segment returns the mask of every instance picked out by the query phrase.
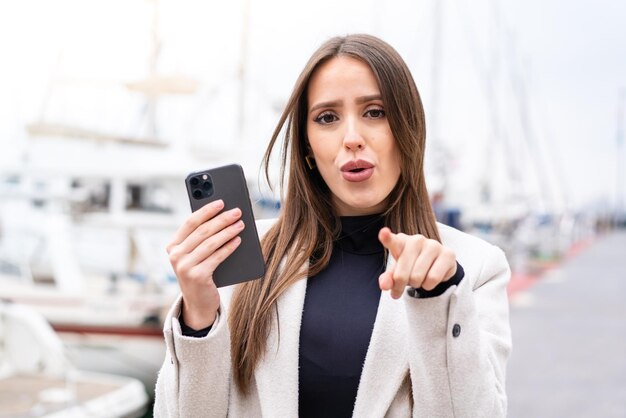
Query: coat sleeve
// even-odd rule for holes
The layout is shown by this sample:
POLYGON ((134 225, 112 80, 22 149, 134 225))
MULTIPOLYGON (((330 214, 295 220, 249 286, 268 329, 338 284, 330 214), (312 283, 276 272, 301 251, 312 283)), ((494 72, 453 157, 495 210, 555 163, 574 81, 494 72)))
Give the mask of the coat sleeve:
MULTIPOLYGON (((200 338, 183 336, 178 319, 181 307, 182 296, 174 303, 164 322, 164 333, 167 350, 164 362, 159 372, 155 392, 154 416, 178 418, 189 417, 226 417, 228 413, 231 382, 231 363, 230 336, 225 309, 235 286, 220 287, 221 304, 216 321, 206 337, 200 338)), ((256 220, 257 232, 260 238, 275 224, 276 219, 256 220)))
POLYGON ((507 399, 505 389, 505 370, 511 347, 507 285, 510 278, 510 270, 504 254, 498 247, 486 244, 482 266, 478 263, 473 272, 466 269, 466 275, 459 285, 451 287, 441 296, 425 299, 411 298, 408 294, 404 296, 411 332, 408 333, 409 359, 414 405, 413 416, 494 417, 506 417, 507 399))
POLYGON ((225 311, 221 305, 215 324, 204 338, 187 337, 183 335, 178 318, 183 297, 179 297, 166 318, 164 326, 164 333, 167 350, 164 362, 159 372, 155 392, 154 416, 177 418, 204 416, 205 417, 226 417, 228 412, 231 369, 230 336, 225 315, 220 314, 225 311))

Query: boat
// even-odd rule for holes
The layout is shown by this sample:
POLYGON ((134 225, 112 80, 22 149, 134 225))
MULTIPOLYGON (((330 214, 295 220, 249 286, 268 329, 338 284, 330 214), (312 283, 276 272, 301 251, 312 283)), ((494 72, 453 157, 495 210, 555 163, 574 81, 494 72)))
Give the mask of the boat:
POLYGON ((75 211, 56 210, 54 206, 60 202, 65 206, 72 201, 84 209, 84 203, 62 195, 52 196, 41 193, 30 195, 12 190, 0 205, 0 218, 2 225, 0 236, 0 298, 29 306, 45 317, 67 346, 67 355, 81 369, 131 376, 142 381, 151 394, 165 350, 162 334, 162 322, 169 307, 179 291, 175 278, 154 255, 164 252, 163 238, 156 239, 158 219, 164 236, 170 236, 175 225, 165 214, 161 217, 139 210, 134 214, 143 219, 143 223, 125 217, 124 210, 96 211, 92 214, 89 210, 75 211), (84 261, 91 254, 91 262, 84 261))
POLYGON ((149 398, 141 382, 137 379, 105 373, 87 372, 75 367, 66 355, 64 346, 45 319, 32 308, 0 300, 0 418, 38 417, 55 418, 67 418, 91 416, 124 417, 132 418, 143 416, 147 410, 149 398))
MULTIPOLYGON (((3 178, 0 172, 0 298, 27 305, 35 309, 45 317, 67 347, 67 355, 81 369, 131 376, 142 381, 152 396, 157 374, 165 354, 162 325, 168 309, 179 293, 179 288, 165 251, 165 247, 184 218, 190 211, 181 172, 150 172, 139 166, 138 171, 67 169, 53 171, 30 167, 3 178)), ((256 202, 260 210, 271 210, 270 203, 256 202)))

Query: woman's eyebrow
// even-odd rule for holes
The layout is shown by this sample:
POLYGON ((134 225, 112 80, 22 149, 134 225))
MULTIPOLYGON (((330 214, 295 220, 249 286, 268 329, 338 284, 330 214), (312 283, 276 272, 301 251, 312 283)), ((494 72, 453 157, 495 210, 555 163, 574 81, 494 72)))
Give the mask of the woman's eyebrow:
POLYGON ((365 103, 371 101, 378 100, 382 100, 382 96, 379 94, 373 94, 375 95, 370 95, 358 97, 356 100, 356 103, 360 104, 365 103))
MULTIPOLYGON (((320 108, 341 106, 344 102, 341 100, 333 100, 335 101, 320 102, 311 107, 309 114, 320 108)), ((369 95, 363 96, 356 98, 355 103, 360 104, 365 103, 376 100, 382 100, 381 94, 375 94, 373 95, 369 95)))
POLYGON ((320 108, 329 107, 333 107, 340 106, 343 102, 340 100, 337 100, 333 101, 321 102, 312 106, 309 112, 310 113, 320 108))

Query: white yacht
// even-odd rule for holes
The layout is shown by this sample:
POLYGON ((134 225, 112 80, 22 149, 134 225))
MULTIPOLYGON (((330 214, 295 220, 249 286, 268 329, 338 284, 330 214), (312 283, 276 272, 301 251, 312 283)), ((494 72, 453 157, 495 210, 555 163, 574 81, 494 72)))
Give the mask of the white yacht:
POLYGON ((76 368, 67 358, 63 344, 43 317, 34 310, 24 306, 0 301, 0 418, 39 417, 53 418, 94 417, 140 417, 145 413, 148 407, 149 398, 141 382, 136 379, 103 373, 86 372, 76 368))

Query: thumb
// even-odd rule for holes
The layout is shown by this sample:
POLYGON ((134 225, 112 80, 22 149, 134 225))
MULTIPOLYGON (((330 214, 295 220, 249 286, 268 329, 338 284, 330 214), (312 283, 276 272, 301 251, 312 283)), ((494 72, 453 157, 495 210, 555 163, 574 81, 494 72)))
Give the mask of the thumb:
POLYGON ((393 277, 394 267, 396 266, 391 266, 388 270, 382 273, 379 277, 379 285, 380 289, 384 291, 390 290, 393 288, 394 282, 393 277))

